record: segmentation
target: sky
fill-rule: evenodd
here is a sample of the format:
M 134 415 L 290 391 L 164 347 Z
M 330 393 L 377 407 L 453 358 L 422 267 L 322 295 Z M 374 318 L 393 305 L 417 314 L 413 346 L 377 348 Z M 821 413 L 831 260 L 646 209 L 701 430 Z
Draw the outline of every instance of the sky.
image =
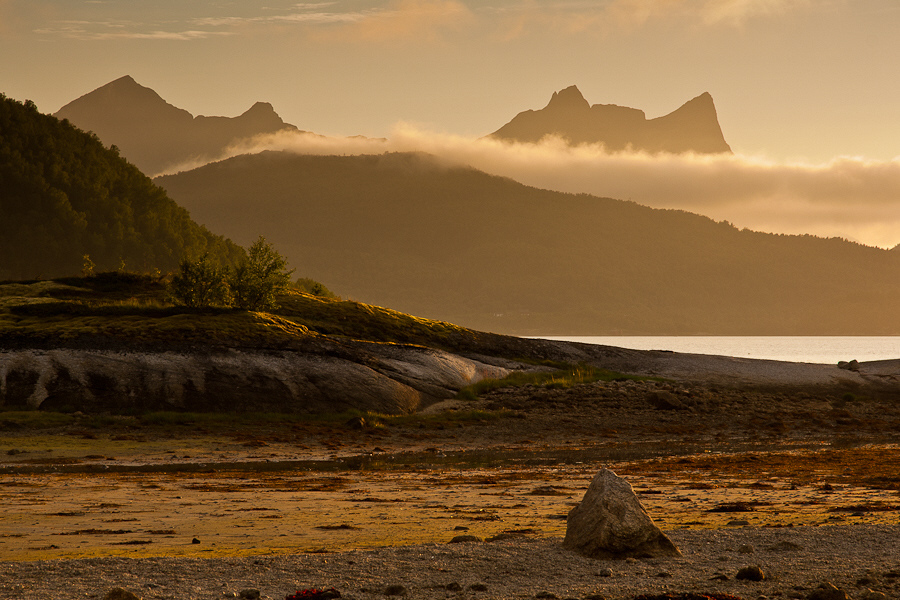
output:
M 386 136 L 399 121 L 450 134 L 481 136 L 496 130 L 521 110 L 543 108 L 553 91 L 576 84 L 589 102 L 642 108 L 650 118 L 666 114 L 706 90 L 713 95 L 725 137 L 736 152 L 780 159 L 824 161 L 843 155 L 888 160 L 900 155 L 900 17 L 900 3 L 895 0 L 607 0 L 583 1 L 343 0 L 303 3 L 275 0 L 0 0 L 0 90 L 12 98 L 33 100 L 43 112 L 54 112 L 71 100 L 126 74 L 193 114 L 236 116 L 258 101 L 269 101 L 286 121 L 319 134 Z
M 900 4 L 897 0 L 605 0 L 585 1 L 343 0 L 301 3 L 283 0 L 0 0 L 0 92 L 18 100 L 32 99 L 43 112 L 54 112 L 70 101 L 126 74 L 192 114 L 237 116 L 257 101 L 269 101 L 284 120 L 319 135 L 392 137 L 390 149 L 423 149 L 540 187 L 629 199 L 651 206 L 689 210 L 752 229 L 842 237 L 888 248 L 900 243 Z M 666 114 L 705 91 L 713 96 L 722 130 L 735 158 L 610 156 L 591 148 L 572 150 L 551 142 L 539 148 L 521 149 L 478 141 L 523 110 L 543 108 L 553 92 L 575 84 L 591 104 L 616 104 L 643 109 L 649 119 Z M 270 145 L 318 152 L 310 140 L 268 140 Z M 340 151 L 381 151 L 352 145 Z

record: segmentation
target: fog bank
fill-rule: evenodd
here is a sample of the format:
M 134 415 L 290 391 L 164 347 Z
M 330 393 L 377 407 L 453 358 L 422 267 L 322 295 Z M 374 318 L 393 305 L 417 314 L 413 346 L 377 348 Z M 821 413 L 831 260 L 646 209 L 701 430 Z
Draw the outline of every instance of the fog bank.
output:
M 559 139 L 548 139 L 540 144 L 520 144 L 429 132 L 408 124 L 398 124 L 389 140 L 364 138 L 333 138 L 306 133 L 281 133 L 263 136 L 229 149 L 228 156 L 267 150 L 282 150 L 308 154 L 367 154 L 389 152 L 421 151 L 446 159 L 449 164 L 463 164 L 540 188 L 629 200 L 654 208 L 679 209 L 730 222 L 739 227 L 768 232 L 838 237 L 887 248 L 900 244 L 900 157 L 885 162 L 855 157 L 837 157 L 826 163 L 778 162 L 763 157 L 736 155 L 652 155 L 632 152 L 609 153 L 599 146 L 570 147 Z M 200 164 L 179 166 L 183 170 Z

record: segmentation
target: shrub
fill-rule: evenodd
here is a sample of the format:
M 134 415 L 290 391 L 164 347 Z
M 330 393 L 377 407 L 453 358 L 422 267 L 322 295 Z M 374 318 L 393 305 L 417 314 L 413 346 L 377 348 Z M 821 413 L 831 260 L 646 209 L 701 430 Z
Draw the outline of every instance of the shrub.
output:
M 239 265 L 232 270 L 228 280 L 233 298 L 233 303 L 237 308 L 256 311 L 277 308 L 276 295 L 282 292 L 289 286 L 292 270 L 286 271 L 287 261 L 261 237 L 252 245 Z
M 333 299 L 339 299 L 338 296 L 322 284 L 310 278 L 299 278 L 291 285 L 296 289 L 314 296 Z
M 181 261 L 179 272 L 174 275 L 168 289 L 172 301 L 178 305 L 196 308 L 205 308 L 213 306 L 228 306 L 230 302 L 230 296 L 225 271 L 211 261 L 209 255 L 205 254 L 195 261 L 185 259 Z

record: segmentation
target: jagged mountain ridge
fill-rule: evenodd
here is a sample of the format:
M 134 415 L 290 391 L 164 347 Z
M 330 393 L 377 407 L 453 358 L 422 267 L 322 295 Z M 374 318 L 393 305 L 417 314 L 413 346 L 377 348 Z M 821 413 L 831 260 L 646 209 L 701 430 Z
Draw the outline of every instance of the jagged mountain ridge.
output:
M 238 157 L 156 180 L 203 224 L 245 245 L 262 233 L 298 268 L 343 296 L 485 331 L 521 335 L 689 335 L 884 335 L 900 333 L 900 317 L 895 300 L 900 294 L 900 254 L 841 240 L 751 232 L 683 211 L 653 209 L 625 201 L 541 190 L 465 167 L 448 167 L 428 155 L 310 156 L 271 152 Z
M 642 110 L 615 105 L 589 104 L 575 85 L 554 93 L 545 109 L 522 111 L 508 123 L 488 136 L 500 139 L 534 144 L 547 136 L 558 135 L 574 145 L 602 143 L 609 151 L 640 150 L 652 153 L 731 153 L 721 130 L 712 96 L 707 92 L 691 100 L 672 113 L 648 120 Z
M 238 117 L 204 116 L 193 116 L 190 112 L 167 103 L 155 90 L 139 85 L 132 77 L 125 75 L 67 104 L 54 114 L 57 118 L 66 119 L 81 129 L 92 131 L 107 145 L 116 145 L 124 156 L 145 173 L 156 174 L 190 160 L 218 158 L 228 145 L 238 140 L 256 135 L 286 130 L 299 131 L 295 126 L 284 122 L 269 103 L 258 102 Z

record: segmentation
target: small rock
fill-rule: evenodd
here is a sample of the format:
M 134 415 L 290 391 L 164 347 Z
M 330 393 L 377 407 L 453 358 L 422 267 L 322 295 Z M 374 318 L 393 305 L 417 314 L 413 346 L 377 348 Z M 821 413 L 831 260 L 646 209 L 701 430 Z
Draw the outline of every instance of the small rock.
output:
M 888 596 L 882 592 L 874 591 L 867 588 L 862 594 L 859 598 L 862 600 L 887 600 Z
M 682 402 L 675 394 L 667 391 L 654 391 L 647 394 L 647 399 L 654 408 L 661 410 L 687 410 L 689 407 Z
M 454 531 L 467 531 L 470 529 L 467 527 L 463 526 L 459 525 L 459 526 L 454 527 Z
M 709 579 L 712 581 L 725 581 L 730 580 L 728 576 L 724 574 L 716 574 Z
M 547 591 L 542 591 L 535 594 L 535 598 L 553 600 L 559 597 L 554 594 Z
M 848 593 L 827 582 L 819 585 L 819 587 L 807 596 L 808 600 L 849 600 Z
M 474 583 L 476 584 L 471 584 L 468 589 L 472 591 L 484 592 L 488 590 L 488 586 L 482 583 Z
M 738 580 L 761 581 L 765 580 L 765 575 L 759 566 L 749 566 L 739 570 L 735 577 Z
M 744 544 L 738 548 L 738 552 L 742 554 L 753 554 L 754 552 L 754 548 L 752 545 L 748 544 Z
M 261 594 L 259 590 L 254 588 L 249 588 L 239 591 L 238 597 L 243 600 L 259 600 Z
M 476 542 L 481 542 L 482 540 L 476 536 L 470 535 L 460 535 L 452 538 L 449 543 L 455 543 Z
M 195 538 L 192 539 L 191 543 L 194 544 L 199 544 L 201 543 L 199 539 L 195 537 Z
M 787 541 L 781 541 L 767 548 L 771 551 L 780 552 L 800 550 L 801 546 L 793 542 Z
M 749 525 L 749 521 L 745 520 L 731 520 L 733 521 L 729 521 L 726 525 L 730 527 L 750 526 Z
M 602 577 L 611 577 L 613 576 L 613 572 L 611 568 L 606 568 L 599 570 L 596 574 L 597 576 Z
M 520 539 L 526 536 L 522 533 L 512 532 L 502 532 L 498 534 L 485 539 L 486 542 L 492 542 L 508 540 L 513 539 Z
M 365 419 L 362 417 L 354 417 L 345 422 L 344 426 L 350 429 L 359 429 L 357 430 L 365 429 L 367 425 Z
M 387 586 L 384 590 L 384 595 L 389 596 L 405 596 L 408 592 L 404 585 L 397 584 Z
M 460 591 L 462 590 L 462 586 L 457 582 L 452 582 L 443 587 L 449 591 Z
M 142 599 L 135 594 L 120 587 L 116 587 L 109 591 L 103 598 L 103 600 L 140 600 Z

